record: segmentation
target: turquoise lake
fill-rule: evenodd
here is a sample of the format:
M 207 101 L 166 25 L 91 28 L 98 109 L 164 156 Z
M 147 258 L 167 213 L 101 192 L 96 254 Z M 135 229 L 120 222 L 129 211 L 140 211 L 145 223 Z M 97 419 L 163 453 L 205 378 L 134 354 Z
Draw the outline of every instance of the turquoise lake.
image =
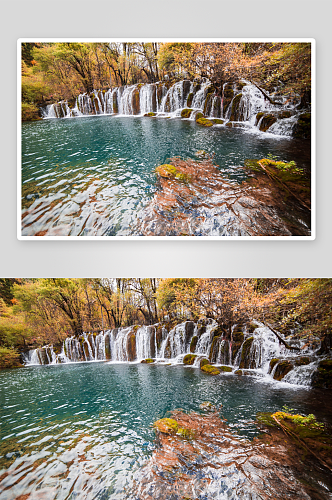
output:
M 222 404 L 221 415 L 226 418 L 232 430 L 250 439 L 259 433 L 253 422 L 258 411 L 275 411 L 286 405 L 301 413 L 314 413 L 318 419 L 331 423 L 331 407 L 325 392 L 297 387 L 282 387 L 279 383 L 265 384 L 258 379 L 228 375 L 213 378 L 194 368 L 179 366 L 156 366 L 120 363 L 116 364 L 92 362 L 51 366 L 36 366 L 0 372 L 1 395 L 0 500 L 13 500 L 20 495 L 30 494 L 30 498 L 64 499 L 69 498 L 130 499 L 135 473 L 148 461 L 154 447 L 155 434 L 151 424 L 158 419 L 167 416 L 169 411 L 181 408 L 185 411 L 199 411 L 199 405 L 206 400 L 218 406 Z
M 135 235 L 136 216 L 152 198 L 156 190 L 156 166 L 168 162 L 171 157 L 194 158 L 198 149 L 214 155 L 214 161 L 228 182 L 240 183 L 247 178 L 242 163 L 249 158 L 261 158 L 271 154 L 283 160 L 295 160 L 300 168 L 310 169 L 310 146 L 307 142 L 259 133 L 249 133 L 242 130 L 218 126 L 206 129 L 189 120 L 124 116 L 95 116 L 65 119 L 54 119 L 22 123 L 22 235 L 81 236 L 118 236 Z

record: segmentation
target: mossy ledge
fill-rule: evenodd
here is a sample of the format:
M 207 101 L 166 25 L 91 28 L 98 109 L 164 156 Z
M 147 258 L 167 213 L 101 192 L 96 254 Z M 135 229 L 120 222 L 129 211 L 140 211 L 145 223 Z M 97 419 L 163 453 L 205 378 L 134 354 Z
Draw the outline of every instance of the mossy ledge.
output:
M 195 360 L 197 356 L 198 355 L 192 354 L 186 354 L 183 359 L 183 363 L 186 365 L 193 365 Z
M 213 366 L 209 364 L 204 364 L 201 368 L 202 371 L 209 374 L 210 375 L 218 375 L 221 373 L 219 369 L 214 366 Z M 222 367 L 225 368 L 227 367 Z M 226 371 L 225 369 L 224 371 Z

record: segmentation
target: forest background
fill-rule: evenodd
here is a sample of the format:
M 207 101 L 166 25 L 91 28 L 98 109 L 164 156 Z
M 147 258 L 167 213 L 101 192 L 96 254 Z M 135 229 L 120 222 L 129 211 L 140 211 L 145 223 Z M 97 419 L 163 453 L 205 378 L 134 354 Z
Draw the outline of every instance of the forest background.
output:
M 0 283 L 0 368 L 19 365 L 20 352 L 47 344 L 61 345 L 65 338 L 85 332 L 94 332 L 132 325 L 151 325 L 161 321 L 169 328 L 182 321 L 213 317 L 226 332 L 235 324 L 243 324 L 252 320 L 257 320 L 270 325 L 288 338 L 301 338 L 309 343 L 318 342 L 331 332 L 332 316 L 332 279 L 280 278 L 163 278 L 88 278 L 84 279 L 46 278 L 35 279 L 1 278 Z
M 179 42 L 175 43 L 145 42 L 105 42 L 101 43 L 55 42 L 46 43 L 38 42 L 23 42 L 21 67 L 22 79 L 22 120 L 39 119 L 39 108 L 61 100 L 67 100 L 72 107 L 79 93 L 90 93 L 94 90 L 106 90 L 115 86 L 119 87 L 132 84 L 165 81 L 172 83 L 185 78 L 190 80 L 208 78 L 217 92 L 222 93 L 223 83 L 244 79 L 256 85 L 268 100 L 270 99 L 266 92 L 276 88 L 290 99 L 301 97 L 302 108 L 311 104 L 311 43 L 273 42 L 269 43 L 253 42 Z

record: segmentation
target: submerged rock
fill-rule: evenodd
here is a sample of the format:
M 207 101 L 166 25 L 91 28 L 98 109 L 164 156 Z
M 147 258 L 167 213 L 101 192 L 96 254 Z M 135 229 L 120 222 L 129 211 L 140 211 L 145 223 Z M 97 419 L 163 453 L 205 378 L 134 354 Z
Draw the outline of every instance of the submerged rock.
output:
M 276 440 L 269 446 L 266 440 L 256 438 L 253 442 L 233 436 L 217 412 L 201 415 L 194 413 L 186 414 L 180 411 L 172 411 L 169 423 L 161 421 L 155 427 L 157 432 L 156 441 L 157 445 L 149 462 L 136 475 L 135 497 L 139 500 L 171 500 L 196 499 L 261 500 L 279 499 L 308 500 L 315 498 L 328 499 L 328 493 L 318 481 L 312 478 L 313 474 L 308 476 L 300 459 L 300 451 L 296 457 L 298 462 L 289 454 L 284 442 Z M 184 428 L 191 432 L 191 439 L 183 439 L 176 429 Z M 312 497 L 310 489 L 317 486 L 320 496 Z

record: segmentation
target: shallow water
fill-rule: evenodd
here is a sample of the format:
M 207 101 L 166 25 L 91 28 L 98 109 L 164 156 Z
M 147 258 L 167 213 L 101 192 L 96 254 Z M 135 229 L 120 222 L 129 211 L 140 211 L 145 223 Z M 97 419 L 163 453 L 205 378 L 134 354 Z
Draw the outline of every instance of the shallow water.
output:
M 314 413 L 319 420 L 330 421 L 331 413 L 325 393 L 301 388 L 281 387 L 277 384 L 264 384 L 258 380 L 227 375 L 213 378 L 193 368 L 180 366 L 153 366 L 138 364 L 114 364 L 93 362 L 61 365 L 38 366 L 0 372 L 1 395 L 0 500 L 13 500 L 22 494 L 30 494 L 29 500 L 44 498 L 68 499 L 79 498 L 123 499 L 130 494 L 133 476 L 147 461 L 153 450 L 154 432 L 151 426 L 155 420 L 167 416 L 169 411 L 180 408 L 186 411 L 199 411 L 199 405 L 206 400 L 217 405 L 223 404 L 222 412 L 232 429 L 251 439 L 259 432 L 253 423 L 257 411 L 274 411 L 286 405 L 301 413 Z
M 156 176 L 154 172 L 156 166 L 166 162 L 172 157 L 195 158 L 195 154 L 199 149 L 215 155 L 214 160 L 228 181 L 239 183 L 247 178 L 242 166 L 245 159 L 263 157 L 270 153 L 284 160 L 296 160 L 300 168 L 310 168 L 310 145 L 299 141 L 259 133 L 255 134 L 220 126 L 207 129 L 187 120 L 174 119 L 110 116 L 95 116 L 78 118 L 46 120 L 22 124 L 22 235 L 82 235 L 125 235 L 134 234 L 137 214 L 151 199 L 156 190 Z

